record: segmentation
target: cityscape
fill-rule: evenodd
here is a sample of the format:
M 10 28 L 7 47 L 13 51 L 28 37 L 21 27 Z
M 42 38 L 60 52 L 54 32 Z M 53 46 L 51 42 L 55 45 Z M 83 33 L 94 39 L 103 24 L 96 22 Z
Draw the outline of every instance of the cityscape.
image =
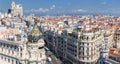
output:
M 7 3 L 6 0 L 0 0 L 0 64 L 120 64 L 120 12 L 119 3 L 120 1 L 110 0 L 111 1 L 105 0 L 91 0 L 87 2 L 87 0 L 84 1 L 80 0 L 65 0 L 61 1 L 55 0 L 41 0 L 32 1 L 24 0 L 26 1 L 18 0 L 9 0 Z

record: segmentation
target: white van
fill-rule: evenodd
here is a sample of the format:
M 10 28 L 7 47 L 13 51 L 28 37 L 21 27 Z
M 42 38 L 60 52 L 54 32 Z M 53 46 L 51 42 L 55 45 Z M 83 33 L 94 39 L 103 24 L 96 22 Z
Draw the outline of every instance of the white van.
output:
M 47 58 L 50 63 L 52 61 L 51 57 L 49 57 Z

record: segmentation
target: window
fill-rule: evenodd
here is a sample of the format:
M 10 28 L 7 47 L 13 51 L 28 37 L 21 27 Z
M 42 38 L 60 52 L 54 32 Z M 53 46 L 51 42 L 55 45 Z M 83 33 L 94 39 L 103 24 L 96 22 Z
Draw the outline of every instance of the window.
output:
M 18 64 L 17 60 L 16 63 L 17 64 Z
M 88 46 L 86 51 L 89 52 L 89 49 Z
M 8 50 L 8 53 L 10 53 L 10 50 Z
M 3 59 L 3 56 L 1 56 L 1 59 Z
M 84 51 L 83 54 L 84 56 Z
M 5 60 L 6 62 L 6 58 L 5 56 Z
M 14 60 L 12 60 L 12 64 L 13 64 Z
M 76 48 L 75 50 L 75 54 L 77 52 Z
M 75 53 L 75 58 L 77 56 Z
M 13 56 L 14 55 L 14 51 L 12 51 Z
M 79 55 L 81 55 L 81 52 L 79 52 Z
M 90 44 L 93 45 L 93 43 Z
M 84 61 L 84 56 L 83 59 Z
M 10 62 L 10 59 L 8 57 L 8 62 Z
M 83 49 L 84 51 L 84 46 Z
M 89 56 L 89 52 L 87 50 L 87 56 Z
M 83 44 L 84 46 L 84 43 Z
M 87 43 L 87 46 L 89 46 L 89 43 Z
M 87 57 L 87 60 L 89 60 L 89 57 Z
M 20 57 L 22 57 L 22 53 L 20 53 Z
M 93 59 L 93 56 L 90 58 Z
M 3 47 L 2 50 L 3 52 Z
M 40 59 L 42 57 L 42 53 L 40 53 Z

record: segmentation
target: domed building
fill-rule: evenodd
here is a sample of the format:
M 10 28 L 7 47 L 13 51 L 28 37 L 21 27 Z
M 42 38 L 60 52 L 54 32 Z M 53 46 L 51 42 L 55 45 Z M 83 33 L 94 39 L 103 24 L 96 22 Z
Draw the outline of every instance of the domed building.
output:
M 46 58 L 46 55 L 45 55 L 45 49 L 44 49 L 45 43 L 44 40 L 42 39 L 42 33 L 39 30 L 38 26 L 37 26 L 37 22 L 35 22 L 34 26 L 33 26 L 33 28 L 30 33 L 28 35 L 27 49 L 29 53 L 28 52 L 29 56 L 31 56 L 29 57 L 29 62 L 28 63 L 30 62 L 31 63 L 45 64 L 47 58 Z M 31 57 L 31 58 L 30 57 Z
M 26 41 L 11 41 L 7 40 L 3 41 L 5 40 L 0 40 L 0 60 L 5 62 L 6 63 L 0 62 L 0 63 L 7 64 L 46 64 L 47 57 L 45 53 L 46 53 L 45 48 L 44 50 L 45 43 L 42 37 L 42 34 L 39 30 L 37 26 L 37 22 L 36 21 L 33 27 L 33 28 L 28 35 L 28 39 L 27 43 Z
M 43 38 L 42 39 L 42 34 L 39 30 L 37 24 L 37 23 L 36 21 L 33 27 L 33 28 L 28 35 L 26 35 L 26 34 L 24 35 L 28 36 L 28 37 L 29 38 L 25 37 L 26 40 L 18 40 L 16 38 L 16 41 L 6 40 L 8 39 L 2 40 L 0 40 L 0 64 L 46 64 L 47 57 L 45 53 L 46 53 L 45 49 L 44 48 L 45 44 Z M 21 11 L 22 13 L 21 9 L 22 11 L 21 6 L 15 4 L 14 0 L 12 3 L 11 13 L 10 14 L 14 16 L 20 16 L 18 15 L 22 16 Z M 26 31 L 23 30 L 20 35 L 23 36 L 24 34 L 22 34 Z M 23 37 L 20 37 L 20 39 L 24 39 Z M 19 10 L 20 8 L 21 10 Z M 28 39 L 28 42 L 27 40 Z
M 36 21 L 32 30 L 28 35 L 28 38 L 29 42 L 34 43 L 38 42 L 38 40 L 42 37 L 42 33 L 39 31 L 38 25 L 37 27 L 37 23 Z

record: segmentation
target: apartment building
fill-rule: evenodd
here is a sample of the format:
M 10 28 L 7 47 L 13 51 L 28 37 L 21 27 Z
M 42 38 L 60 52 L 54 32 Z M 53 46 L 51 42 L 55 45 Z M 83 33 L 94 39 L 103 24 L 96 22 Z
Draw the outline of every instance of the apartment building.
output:
M 99 58 L 99 54 L 100 54 L 99 50 L 102 45 L 103 43 L 104 45 L 104 38 L 103 34 L 100 30 L 96 28 L 92 28 L 84 26 L 80 26 L 76 28 L 71 27 L 69 26 L 73 26 L 72 23 L 71 21 L 71 25 L 66 26 L 63 24 L 61 25 L 64 25 L 57 29 L 57 26 L 55 29 L 58 31 L 51 31 L 52 27 L 53 28 L 52 26 L 50 30 L 45 32 L 44 34 L 45 36 L 44 40 L 45 40 L 48 47 L 49 48 L 58 56 L 62 59 L 60 60 L 67 61 L 72 64 L 93 64 L 97 63 L 97 62 Z M 59 24 L 58 26 L 60 26 Z

